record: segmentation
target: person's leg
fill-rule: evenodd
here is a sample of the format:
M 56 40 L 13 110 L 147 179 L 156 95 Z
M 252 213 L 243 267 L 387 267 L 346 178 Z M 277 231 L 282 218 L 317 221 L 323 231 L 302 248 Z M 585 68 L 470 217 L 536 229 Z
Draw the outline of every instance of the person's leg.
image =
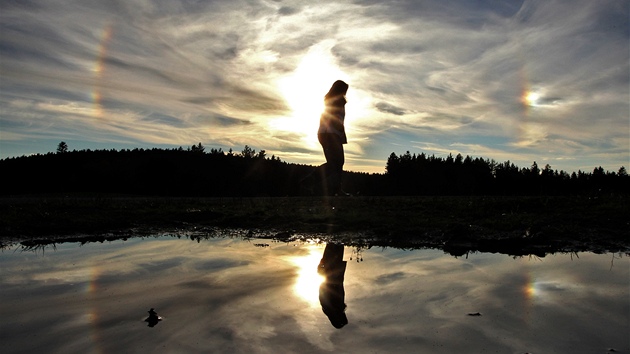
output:
M 339 193 L 341 190 L 341 181 L 344 162 L 344 154 L 343 145 L 340 141 L 340 138 L 335 135 L 335 141 L 331 147 L 331 151 L 332 159 L 331 170 L 329 174 L 330 182 L 330 190 L 331 194 Z
M 324 172 L 328 181 L 325 185 L 327 186 L 328 194 L 334 194 L 339 192 L 341 188 L 341 178 L 343 167 L 345 161 L 343 145 L 341 139 L 338 135 L 330 133 L 317 135 L 323 148 L 327 163 L 321 168 L 325 168 Z
M 318 139 L 323 150 L 326 161 L 327 162 L 318 167 L 323 195 L 328 195 L 328 185 L 327 178 L 329 173 L 330 167 L 330 152 L 329 147 L 330 143 L 329 134 L 321 133 L 323 134 L 318 134 Z
M 334 139 L 333 134 L 328 133 L 318 134 L 318 138 L 323 150 L 326 159 L 326 163 L 320 166 L 322 187 L 322 191 L 324 195 L 329 195 L 334 194 L 334 188 L 332 184 L 331 178 L 337 168 L 336 164 L 337 164 L 334 150 Z

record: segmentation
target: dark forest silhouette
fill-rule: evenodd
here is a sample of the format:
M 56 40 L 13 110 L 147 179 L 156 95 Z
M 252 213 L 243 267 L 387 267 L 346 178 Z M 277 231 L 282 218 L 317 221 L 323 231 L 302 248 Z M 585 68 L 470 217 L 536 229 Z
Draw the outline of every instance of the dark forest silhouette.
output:
M 226 196 L 287 196 L 310 195 L 300 185 L 300 180 L 314 171 L 318 167 L 284 162 L 275 156 L 267 157 L 265 150 L 255 151 L 246 145 L 240 153 L 211 148 L 208 152 L 201 143 L 185 149 L 181 147 L 174 149 L 93 150 L 69 151 L 66 142 L 60 142 L 56 153 L 41 154 L 3 159 L 0 163 L 4 181 L 0 194 L 7 195 L 50 193 L 104 193 L 141 195 L 219 197 Z M 443 158 L 423 153 L 413 155 L 409 151 L 400 155 L 392 153 L 386 161 L 385 173 L 377 174 L 343 171 L 343 189 L 356 195 L 566 195 L 604 193 L 619 193 L 626 194 L 630 192 L 630 178 L 623 166 L 616 172 L 609 172 L 598 166 L 591 172 L 581 171 L 570 173 L 554 170 L 548 164 L 541 169 L 535 162 L 529 167 L 519 168 L 509 161 L 499 163 L 492 160 L 459 155 Z

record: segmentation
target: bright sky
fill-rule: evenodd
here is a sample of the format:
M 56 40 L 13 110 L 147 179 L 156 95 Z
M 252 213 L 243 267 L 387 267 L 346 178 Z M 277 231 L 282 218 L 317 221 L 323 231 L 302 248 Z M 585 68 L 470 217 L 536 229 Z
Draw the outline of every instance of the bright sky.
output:
M 68 143 L 70 150 L 186 147 L 201 142 L 205 147 L 241 150 L 246 145 L 293 163 L 320 164 L 325 160 L 315 137 L 324 94 L 337 78 L 348 82 L 346 170 L 383 173 L 388 155 L 395 153 L 459 154 L 513 162 L 522 167 L 550 164 L 554 169 L 591 171 L 597 165 L 611 171 L 630 164 L 629 0 L 504 1 L 488 0 L 319 1 L 225 0 L 155 0 L 107 1 L 95 0 L 0 1 L 0 158 L 55 151 L 60 140 Z

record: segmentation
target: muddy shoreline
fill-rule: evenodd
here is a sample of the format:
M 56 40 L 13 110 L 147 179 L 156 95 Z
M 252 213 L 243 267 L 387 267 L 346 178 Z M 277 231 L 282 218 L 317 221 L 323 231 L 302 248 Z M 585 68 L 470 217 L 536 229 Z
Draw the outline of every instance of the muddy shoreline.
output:
M 65 242 L 102 242 L 128 238 L 166 235 L 189 238 L 201 242 L 204 238 L 224 237 L 269 238 L 287 242 L 308 239 L 318 239 L 323 242 L 336 241 L 359 247 L 438 248 L 452 255 L 460 256 L 472 252 L 490 252 L 514 255 L 543 255 L 559 252 L 630 252 L 630 218 L 629 197 L 619 195 L 560 197 L 408 197 L 212 198 L 178 198 L 94 195 L 66 196 L 50 195 L 0 198 L 0 247 L 19 244 L 24 249 L 35 249 Z

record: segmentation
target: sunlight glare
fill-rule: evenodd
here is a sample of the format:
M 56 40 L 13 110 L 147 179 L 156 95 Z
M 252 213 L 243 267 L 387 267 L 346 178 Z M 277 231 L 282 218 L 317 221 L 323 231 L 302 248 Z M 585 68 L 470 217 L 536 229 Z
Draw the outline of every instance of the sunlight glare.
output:
M 273 129 L 291 132 L 300 135 L 309 146 L 313 147 L 318 144 L 316 134 L 319 123 L 319 118 L 324 108 L 323 100 L 324 96 L 334 81 L 339 79 L 347 81 L 348 75 L 341 71 L 334 61 L 330 52 L 331 44 L 325 42 L 311 48 L 301 61 L 293 73 L 280 79 L 278 83 L 279 90 L 291 109 L 291 116 L 275 119 L 270 124 Z
M 314 245 L 309 247 L 309 254 L 305 256 L 291 258 L 291 262 L 298 267 L 297 268 L 298 276 L 294 288 L 294 292 L 311 306 L 316 307 L 320 306 L 319 301 L 319 287 L 324 280 L 324 277 L 318 273 L 317 268 L 322 256 L 323 250 Z

